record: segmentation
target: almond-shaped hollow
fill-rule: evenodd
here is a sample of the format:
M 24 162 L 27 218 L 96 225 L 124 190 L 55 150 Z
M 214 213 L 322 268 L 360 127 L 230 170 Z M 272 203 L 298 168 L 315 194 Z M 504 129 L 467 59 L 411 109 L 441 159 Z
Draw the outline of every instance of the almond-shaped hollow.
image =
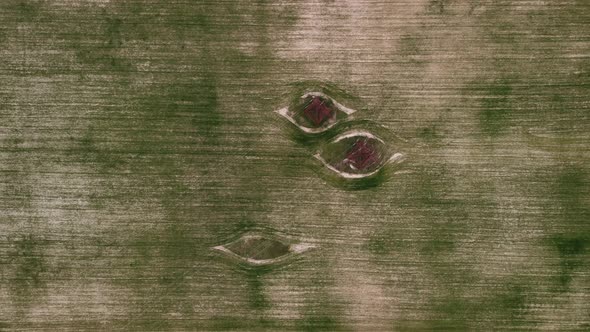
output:
M 275 112 L 284 117 L 305 133 L 312 134 L 321 133 L 331 128 L 343 119 L 357 111 L 343 105 L 327 95 L 321 92 L 308 92 L 301 96 L 298 101 L 293 104 L 280 109 Z
M 238 259 L 251 265 L 258 266 L 268 265 L 286 260 L 294 255 L 300 254 L 309 250 L 316 246 L 306 243 L 292 243 L 286 240 L 274 238 L 259 234 L 245 234 L 236 240 L 226 244 L 212 247 L 212 249 L 219 251 L 233 258 Z
M 391 147 L 381 138 L 365 130 L 353 130 L 340 135 L 324 146 L 324 148 L 314 156 L 323 163 L 324 166 L 341 177 L 348 179 L 360 179 L 370 177 L 376 175 L 382 168 L 388 164 L 401 162 L 405 158 L 401 152 L 393 153 Z

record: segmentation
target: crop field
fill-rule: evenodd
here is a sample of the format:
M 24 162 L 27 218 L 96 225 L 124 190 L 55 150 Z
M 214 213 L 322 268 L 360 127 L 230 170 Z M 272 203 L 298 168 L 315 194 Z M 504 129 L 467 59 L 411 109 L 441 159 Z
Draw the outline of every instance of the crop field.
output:
M 0 5 L 0 331 L 393 331 L 590 330 L 590 2 L 586 0 L 306 0 L 302 1 L 238 0 L 1 0 Z

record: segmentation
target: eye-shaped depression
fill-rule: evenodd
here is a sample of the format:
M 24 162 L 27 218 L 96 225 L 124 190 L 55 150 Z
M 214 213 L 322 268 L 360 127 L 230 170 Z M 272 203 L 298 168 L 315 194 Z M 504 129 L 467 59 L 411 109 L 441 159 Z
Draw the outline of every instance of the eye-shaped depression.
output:
M 366 131 L 350 131 L 339 136 L 324 146 L 315 156 L 318 159 L 329 169 L 344 178 L 355 179 L 363 178 L 372 176 L 378 173 L 381 168 L 390 163 L 395 163 L 403 161 L 403 154 L 397 153 L 380 138 Z
M 357 110 L 346 107 L 327 95 L 321 92 L 311 92 L 303 95 L 296 101 L 292 104 L 276 111 L 304 132 L 310 134 L 320 133 L 325 131 L 332 127 L 336 124 Z
M 296 254 L 302 253 L 314 247 L 313 245 L 305 243 L 292 243 L 284 239 L 277 239 L 258 234 L 247 234 L 234 241 L 226 244 L 213 247 L 214 250 L 220 251 L 231 257 L 239 259 L 252 265 L 266 265 L 276 263 L 284 260 Z

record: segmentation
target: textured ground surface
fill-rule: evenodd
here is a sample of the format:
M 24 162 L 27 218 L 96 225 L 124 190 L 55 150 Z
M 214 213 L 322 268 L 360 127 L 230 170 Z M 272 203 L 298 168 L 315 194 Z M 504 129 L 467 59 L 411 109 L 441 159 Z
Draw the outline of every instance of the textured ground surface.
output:
M 354 330 L 358 331 L 531 329 L 552 330 L 590 330 L 590 48 L 590 2 L 583 0 L 486 0 L 214 1 L 4 0 L 0 2 L 0 330 L 190 330 Z M 273 111 L 286 105 L 296 83 L 307 79 L 331 83 L 357 99 L 358 117 L 381 123 L 406 140 L 404 171 L 371 189 L 350 191 L 323 179 L 314 169 L 309 148 L 288 135 L 289 126 Z M 209 248 L 232 241 L 250 230 L 316 246 L 293 261 L 273 268 L 248 269 Z

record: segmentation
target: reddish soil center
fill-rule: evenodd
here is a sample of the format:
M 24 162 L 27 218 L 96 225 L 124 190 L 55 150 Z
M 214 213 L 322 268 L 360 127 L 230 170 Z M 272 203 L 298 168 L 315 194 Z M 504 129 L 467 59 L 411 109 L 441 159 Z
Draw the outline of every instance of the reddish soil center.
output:
M 304 109 L 304 113 L 307 119 L 311 121 L 315 126 L 319 126 L 334 115 L 334 111 L 327 106 L 325 100 L 321 98 L 317 97 L 313 97 L 311 101 L 308 106 Z
M 366 139 L 362 139 L 355 142 L 355 143 L 346 154 L 346 160 L 348 165 L 352 168 L 358 170 L 365 170 L 375 165 L 379 162 L 379 155 L 374 146 Z

